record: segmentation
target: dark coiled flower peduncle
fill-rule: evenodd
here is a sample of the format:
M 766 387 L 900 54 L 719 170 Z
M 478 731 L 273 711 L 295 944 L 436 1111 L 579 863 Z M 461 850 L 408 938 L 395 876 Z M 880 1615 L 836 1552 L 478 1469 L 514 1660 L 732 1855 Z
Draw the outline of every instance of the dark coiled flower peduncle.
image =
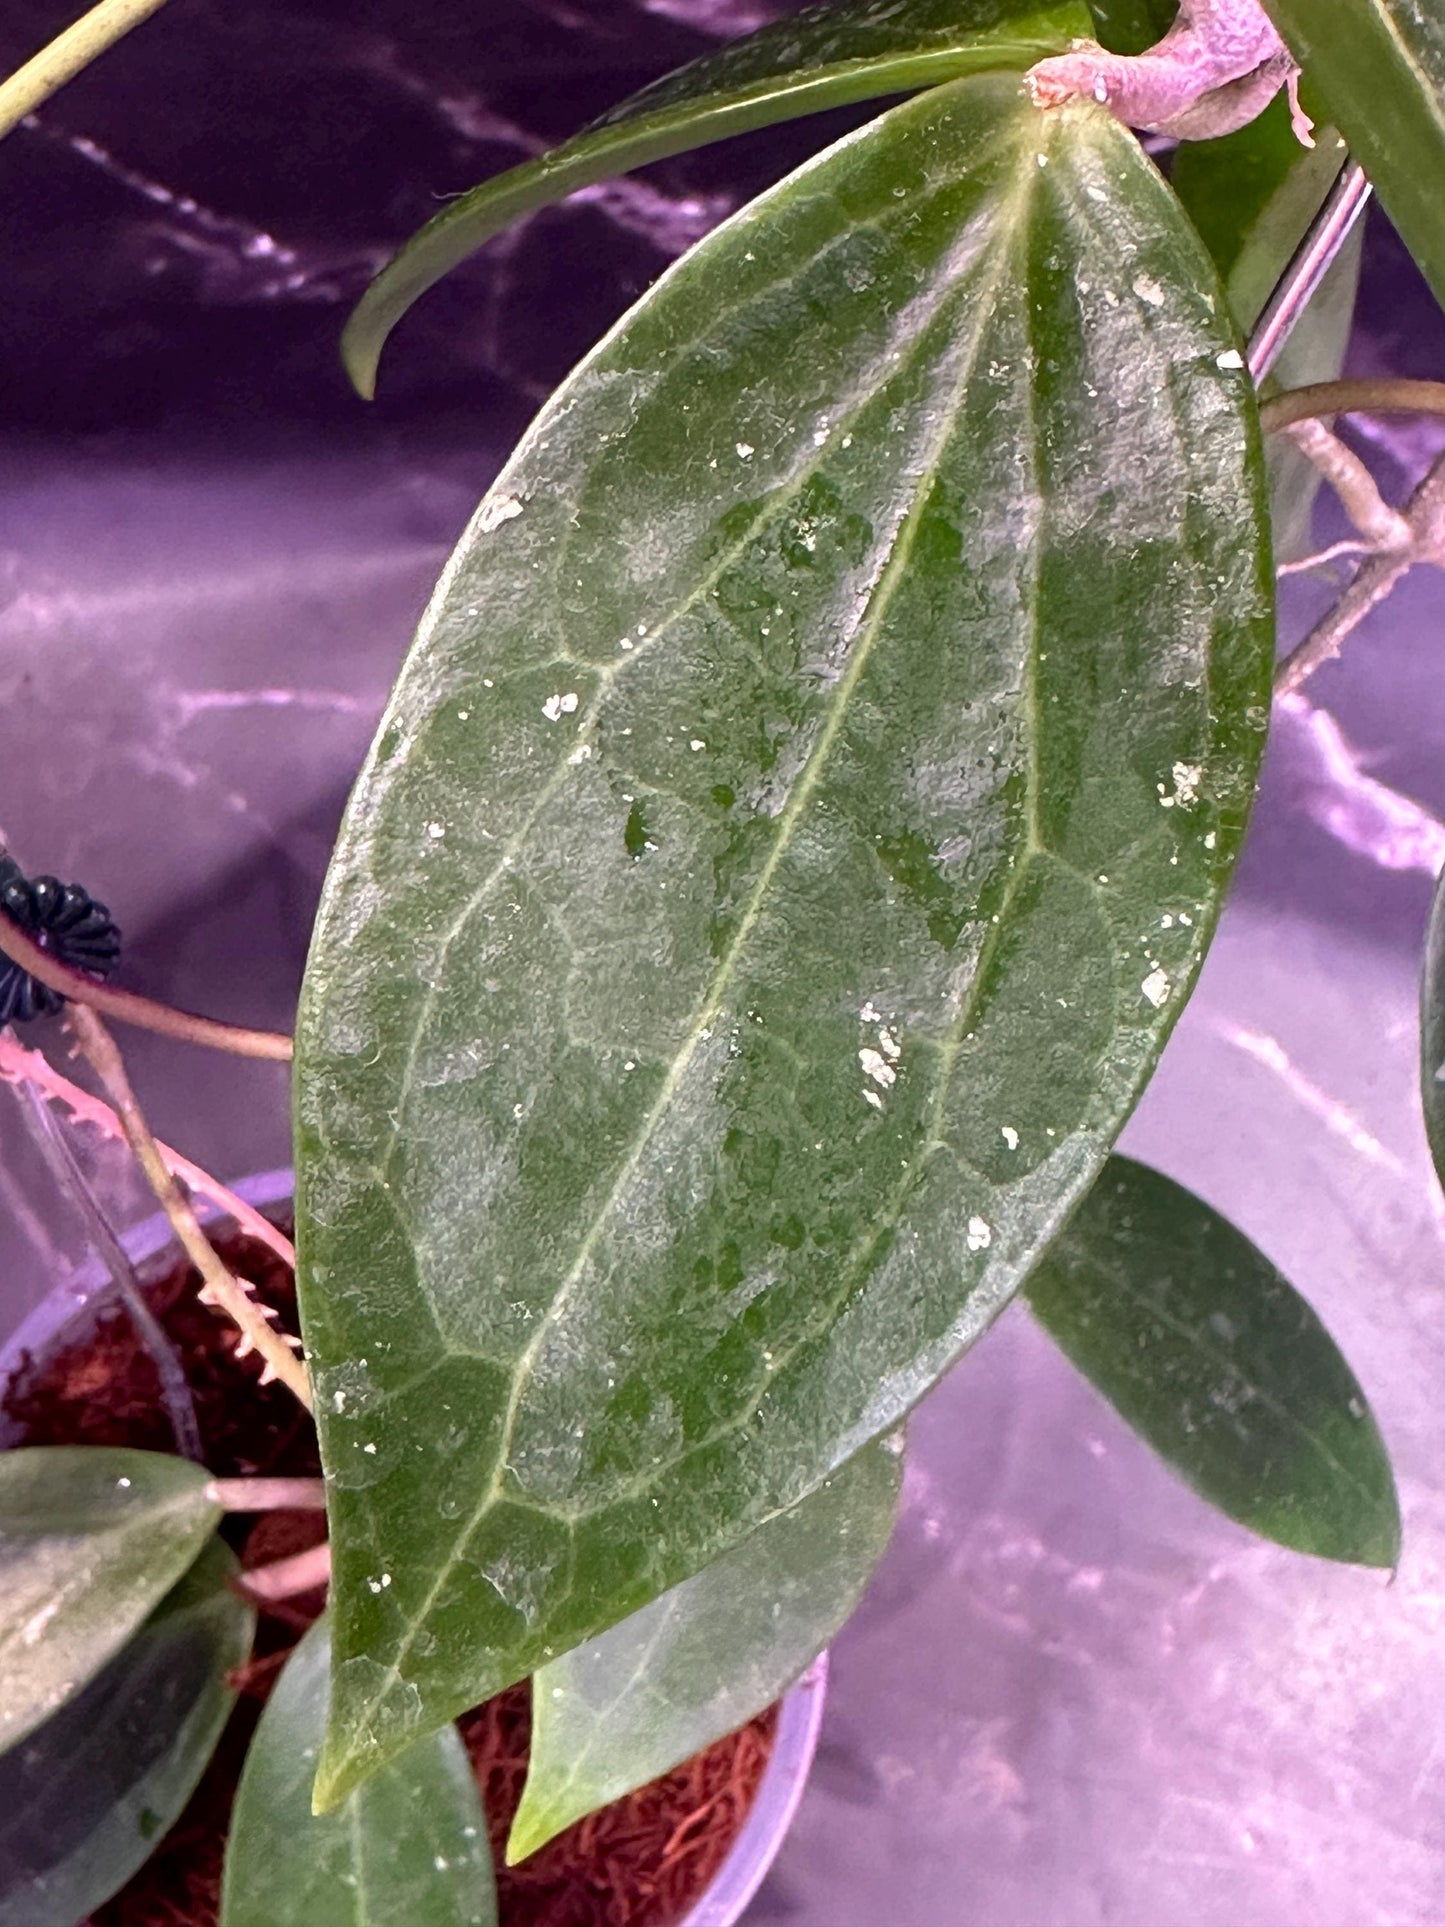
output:
M 107 908 L 76 884 L 65 885 L 49 874 L 28 880 L 13 859 L 0 855 L 0 908 L 22 931 L 61 962 L 100 981 L 110 977 L 119 961 L 121 935 Z M 62 994 L 43 984 L 10 958 L 0 956 L 0 1024 L 56 1014 L 66 1001 Z

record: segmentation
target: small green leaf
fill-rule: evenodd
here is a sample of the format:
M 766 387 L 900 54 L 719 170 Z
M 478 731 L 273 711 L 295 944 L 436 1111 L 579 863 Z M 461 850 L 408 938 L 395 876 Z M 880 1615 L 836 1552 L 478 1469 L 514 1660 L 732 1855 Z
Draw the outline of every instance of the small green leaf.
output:
M 143 1627 L 85 1688 L 24 1742 L 0 1758 L 0 1927 L 71 1927 L 121 1888 L 148 1859 L 182 1812 L 216 1746 L 235 1698 L 227 1676 L 250 1656 L 255 1612 L 228 1584 L 239 1568 L 223 1543 L 213 1539 Z
M 1187 997 L 1242 836 L 1268 713 L 1272 602 L 1253 396 L 1212 268 L 1175 199 L 1130 135 L 1091 101 L 1041 115 L 1004 76 L 931 91 L 838 145 L 708 239 L 656 287 L 546 407 L 450 562 L 351 802 L 314 935 L 296 1041 L 300 1281 L 332 1517 L 337 1682 L 319 1797 L 331 1802 L 413 1737 L 625 1617 L 736 1545 L 899 1419 L 996 1315 L 1095 1174 Z
M 848 1619 L 887 1545 L 893 1524 L 902 1467 L 900 1439 L 869 1446 L 800 1504 L 762 1527 L 735 1550 L 615 1627 L 539 1670 L 533 1681 L 533 1721 L 528 1779 L 508 1845 L 508 1863 L 520 1861 L 583 1816 L 658 1778 L 765 1710 L 804 1670 Z
M 1265 0 L 1265 6 L 1319 94 L 1329 115 L 1363 165 L 1392 220 L 1441 302 L 1445 303 L 1445 61 L 1445 10 L 1434 0 Z
M 1036 61 L 1063 50 L 1088 21 L 1080 0 L 827 0 L 704 57 L 654 84 L 554 151 L 487 181 L 448 204 L 400 250 L 369 288 L 344 331 L 341 353 L 358 391 L 368 398 L 374 393 L 377 363 L 389 333 L 422 294 L 507 225 L 586 186 L 738 134 L 832 108 L 919 89 L 977 72 L 1010 68 L 1021 73 Z
M 1286 1546 L 1325 1558 L 1390 1569 L 1399 1559 L 1400 1517 L 1389 1457 L 1363 1394 L 1342 1355 L 1310 1307 L 1251 1242 L 1201 1200 L 1155 1171 L 1116 1156 L 1028 1281 L 1027 1294 L 1034 1313 L 1071 1361 L 1188 1484 L 1233 1519 Z
M 444 1727 L 407 1751 L 329 1814 L 311 1813 L 312 1786 L 327 1716 L 330 1639 L 325 1619 L 311 1629 L 286 1662 L 251 1746 L 235 1803 L 225 1861 L 221 1927 L 495 1927 L 495 1889 L 484 1814 L 466 1750 L 454 1727 Z
M 207 1498 L 208 1473 L 184 1460 L 158 1453 L 94 1447 L 31 1447 L 0 1454 L 0 1752 L 14 1745 L 78 1691 L 127 1641 L 193 1560 L 220 1517 L 220 1509 Z
M 1421 993 L 1421 1037 L 1422 1043 L 1421 1088 L 1424 1119 L 1437 1174 L 1445 1186 L 1445 874 L 1440 878 L 1433 900 L 1425 948 Z

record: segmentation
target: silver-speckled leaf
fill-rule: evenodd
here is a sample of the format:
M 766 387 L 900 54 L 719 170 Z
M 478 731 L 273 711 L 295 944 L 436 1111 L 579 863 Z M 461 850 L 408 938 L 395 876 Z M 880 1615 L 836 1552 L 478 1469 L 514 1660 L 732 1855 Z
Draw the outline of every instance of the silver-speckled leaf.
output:
M 1195 234 L 1134 140 L 1091 102 L 1041 116 L 1006 78 L 937 89 L 840 144 L 721 229 L 666 277 L 557 393 L 484 503 L 443 578 L 352 801 L 325 892 L 299 1016 L 297 1082 L 300 1286 L 331 1500 L 337 1678 L 320 1797 L 331 1801 L 427 1729 L 625 1616 L 734 1546 L 898 1420 L 999 1311 L 1095 1174 L 1187 997 L 1240 842 L 1266 723 L 1272 628 L 1261 468 L 1251 394 L 1221 291 Z

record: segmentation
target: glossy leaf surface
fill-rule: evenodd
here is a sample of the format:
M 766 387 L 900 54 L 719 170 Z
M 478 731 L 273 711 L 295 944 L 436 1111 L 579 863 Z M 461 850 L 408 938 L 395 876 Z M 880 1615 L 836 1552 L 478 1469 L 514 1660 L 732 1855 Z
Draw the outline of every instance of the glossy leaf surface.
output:
M 1256 1246 L 1204 1202 L 1155 1171 L 1117 1156 L 1029 1280 L 1027 1294 L 1034 1313 L 1075 1365 L 1188 1484 L 1230 1517 L 1285 1546 L 1331 1559 L 1391 1568 L 1399 1557 L 1400 1517 L 1389 1457 L 1358 1382 L 1318 1317 Z
M 332 1812 L 318 1817 L 311 1812 L 311 1791 L 329 1703 L 329 1634 L 324 1620 L 312 1628 L 287 1661 L 251 1744 L 234 1808 L 226 1855 L 220 1927 L 494 1927 L 495 1889 L 486 1828 L 476 1781 L 464 1745 L 454 1727 L 445 1727 L 413 1747 Z
M 239 1568 L 224 1544 L 212 1539 L 178 1585 L 122 1651 L 50 1720 L 0 1759 L 0 1927 L 70 1927 L 121 1888 L 148 1859 L 183 1810 L 214 1750 L 235 1698 L 226 1676 L 249 1658 L 255 1613 L 227 1584 Z
M 297 1090 L 301 1292 L 331 1499 L 339 1671 L 322 1793 L 333 1799 L 407 1740 L 641 1607 L 794 1503 L 903 1414 L 995 1316 L 1098 1168 L 1187 995 L 1241 837 L 1266 720 L 1272 622 L 1253 404 L 1219 290 L 1192 228 L 1131 137 L 1091 102 L 1039 116 L 1008 77 L 933 91 L 845 141 L 719 231 L 667 276 L 555 396 L 484 504 L 443 579 L 353 799 L 325 894 L 299 1016 Z
M 1440 301 L 1445 302 L 1445 76 L 1445 11 L 1433 0 L 1263 0 L 1324 103 L 1329 116 L 1359 158 L 1391 218 Z
M 406 244 L 366 293 L 343 334 L 342 354 L 357 389 L 367 397 L 374 392 L 377 364 L 386 338 L 412 304 L 456 265 L 512 222 L 592 184 L 725 138 L 823 110 L 935 85 L 974 72 L 1008 69 L 1021 73 L 1036 61 L 1063 50 L 1088 25 L 1083 0 L 850 0 L 826 0 L 699 60 L 641 92 L 563 146 L 492 179 L 452 201 Z
M 575 1821 L 664 1774 L 764 1711 L 793 1683 L 846 1622 L 888 1543 L 896 1508 L 902 1465 L 900 1439 L 869 1446 L 796 1507 L 766 1524 L 730 1553 L 621 1623 L 535 1674 L 529 1775 L 508 1845 L 508 1861 L 522 1860 Z
M 1437 1173 L 1445 1185 L 1445 879 L 1437 885 L 1430 918 L 1422 977 L 1421 1014 L 1422 1061 L 1421 1074 L 1422 1103 L 1427 1134 Z
M 221 1515 L 206 1497 L 208 1474 L 185 1460 L 158 1453 L 95 1447 L 31 1447 L 0 1454 L 0 1751 L 14 1745 L 78 1691 L 124 1644 L 191 1563 Z

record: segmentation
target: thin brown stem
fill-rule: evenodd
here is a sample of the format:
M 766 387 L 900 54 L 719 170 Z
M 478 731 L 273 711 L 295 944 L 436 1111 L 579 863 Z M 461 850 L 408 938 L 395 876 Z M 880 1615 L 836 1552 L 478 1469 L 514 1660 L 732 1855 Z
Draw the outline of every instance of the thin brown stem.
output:
M 1274 687 L 1277 695 L 1296 694 L 1318 667 L 1340 655 L 1345 640 L 1390 593 L 1413 566 L 1424 561 L 1445 567 L 1445 458 L 1439 458 L 1413 493 L 1401 517 L 1409 540 L 1403 548 L 1394 543 L 1378 546 L 1356 573 L 1343 595 L 1277 670 Z
M 328 1583 L 330 1575 L 330 1546 L 324 1543 L 244 1574 L 236 1582 L 238 1588 L 258 1603 L 270 1604 L 286 1600 Z
M 235 1026 L 186 1012 L 102 983 L 68 966 L 32 939 L 10 918 L 0 913 L 0 950 L 38 981 L 76 1005 L 88 1006 L 106 1017 L 173 1038 L 244 1056 L 280 1062 L 290 1061 L 293 1053 L 292 1041 L 287 1035 Z
M 1345 592 L 1315 628 L 1278 666 L 1273 689 L 1277 697 L 1297 693 L 1318 667 L 1339 656 L 1347 638 L 1376 606 L 1383 601 L 1412 566 L 1412 556 L 1387 553 L 1372 555 L 1357 572 Z
M 1316 384 L 1287 392 L 1262 404 L 1261 421 L 1266 435 L 1277 432 L 1297 422 L 1354 412 L 1387 413 L 1414 412 L 1445 416 L 1445 382 L 1396 378 L 1350 379 Z
M 208 1486 L 206 1496 L 228 1513 L 260 1513 L 279 1510 L 325 1510 L 325 1482 L 319 1478 L 288 1477 L 213 1479 Z
M 202 1300 L 224 1311 L 242 1332 L 242 1355 L 254 1348 L 264 1360 L 263 1383 L 273 1377 L 283 1382 L 308 1411 L 313 1407 L 306 1369 L 292 1351 L 285 1335 L 271 1328 L 266 1311 L 231 1273 L 208 1242 L 183 1191 L 171 1174 L 135 1096 L 117 1046 L 95 1010 L 77 1004 L 68 1011 L 68 1024 L 81 1050 L 99 1078 L 119 1118 L 129 1144 L 188 1257 L 203 1277 Z

